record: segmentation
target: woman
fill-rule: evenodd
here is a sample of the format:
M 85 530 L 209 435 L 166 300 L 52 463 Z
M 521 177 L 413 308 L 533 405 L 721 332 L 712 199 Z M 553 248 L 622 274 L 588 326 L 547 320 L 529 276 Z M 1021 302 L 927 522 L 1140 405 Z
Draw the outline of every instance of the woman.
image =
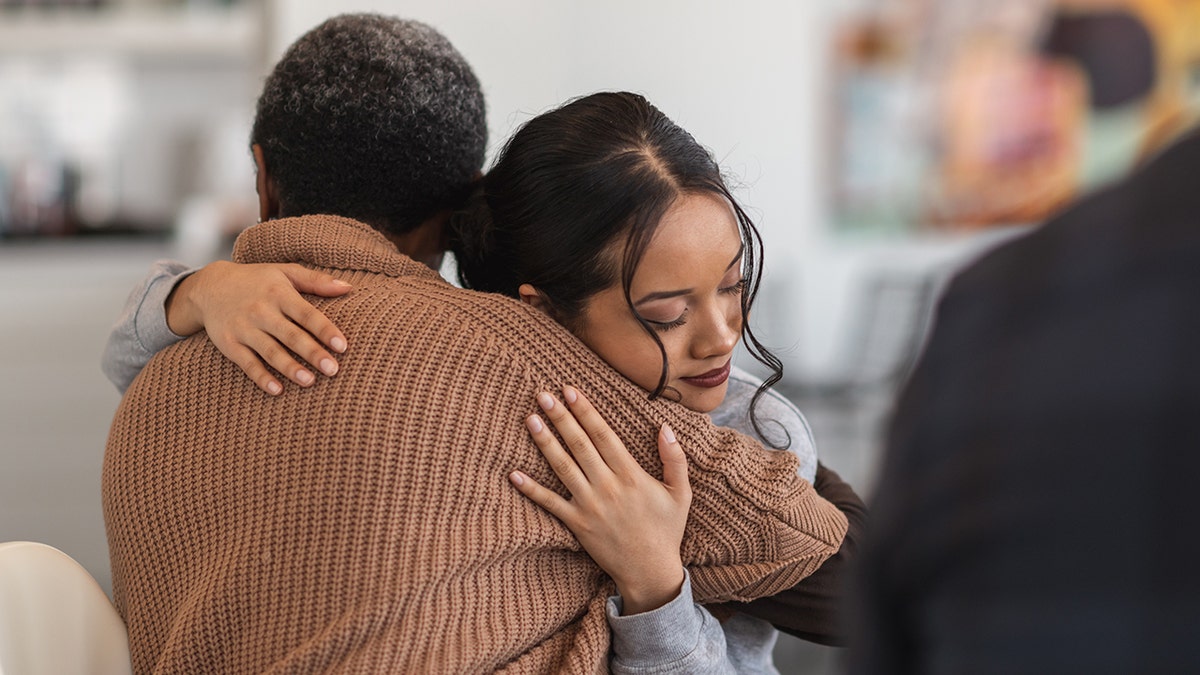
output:
M 531 120 L 511 138 L 467 209 L 451 220 L 460 279 L 466 287 L 518 297 L 559 321 L 622 374 L 656 396 L 665 395 L 696 411 L 721 413 L 721 421 L 748 421 L 730 425 L 777 448 L 794 441 L 802 450 L 811 483 L 816 462 L 802 416 L 776 404 L 766 420 L 759 420 L 758 403 L 781 374 L 780 362 L 756 341 L 746 321 L 759 280 L 761 243 L 753 224 L 729 193 L 709 152 L 642 97 L 631 93 L 602 93 L 584 97 Z M 608 542 L 595 531 L 620 504 L 582 515 L 576 488 L 570 502 L 518 472 L 512 480 L 525 494 L 563 520 L 625 595 L 621 580 L 629 559 L 619 542 L 626 522 L 616 522 Z M 725 624 L 729 661 L 739 672 L 770 672 L 775 632 L 767 623 L 740 614 Z M 748 351 L 773 371 L 773 376 L 748 392 L 748 377 L 738 372 L 730 385 L 731 356 L 741 334 L 746 336 Z M 682 520 L 674 532 L 663 532 L 658 553 L 639 549 L 639 558 L 671 561 L 657 569 L 677 572 Z M 557 456 L 552 437 L 536 417 L 530 420 L 531 431 L 555 467 L 568 465 Z M 595 493 L 581 471 L 559 473 L 567 487 L 578 486 L 588 498 Z M 608 615 L 616 633 L 622 628 L 612 605 Z M 642 580 L 656 571 L 641 569 Z M 616 664 L 622 662 L 618 638 Z M 737 393 L 726 401 L 730 387 Z
M 532 120 L 512 138 L 469 206 L 453 219 L 452 243 L 465 286 L 518 297 L 555 318 L 619 371 L 654 396 L 667 396 L 776 447 L 794 446 L 805 461 L 804 476 L 813 482 L 816 458 L 802 416 L 767 388 L 780 376 L 779 364 L 750 334 L 746 320 L 758 283 L 761 245 L 753 225 L 729 194 L 708 151 L 638 95 L 608 92 L 583 98 Z M 568 456 L 539 416 L 528 419 L 531 434 L 573 496 L 569 502 L 517 471 L 510 478 L 523 493 L 563 520 L 617 585 L 620 596 L 609 603 L 609 619 L 614 631 L 615 669 L 647 662 L 667 663 L 679 672 L 718 666 L 743 672 L 770 672 L 775 630 L 764 622 L 740 614 L 719 625 L 708 612 L 693 609 L 678 549 L 687 515 L 686 475 L 667 468 L 665 484 L 653 479 L 621 450 L 605 446 L 603 422 L 588 419 L 586 399 L 570 388 L 563 393 L 583 427 L 554 399 L 540 396 L 539 403 L 572 447 Z M 767 383 L 759 383 L 729 366 L 733 350 L 744 333 L 751 353 L 775 372 Z M 597 440 L 591 451 L 575 444 L 583 431 Z M 672 652 L 678 644 L 706 646 L 682 655 Z M 339 337 L 319 328 L 329 344 Z M 665 517 L 646 519 L 648 509 Z M 666 638 L 655 630 L 666 625 Z

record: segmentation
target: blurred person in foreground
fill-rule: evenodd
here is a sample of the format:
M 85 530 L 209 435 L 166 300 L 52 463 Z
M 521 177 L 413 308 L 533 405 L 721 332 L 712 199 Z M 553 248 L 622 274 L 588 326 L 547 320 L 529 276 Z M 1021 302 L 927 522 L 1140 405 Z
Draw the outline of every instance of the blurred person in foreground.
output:
M 649 468 L 671 459 L 674 477 L 687 465 L 688 528 L 672 547 L 687 565 L 697 601 L 747 600 L 790 590 L 836 552 L 846 528 L 846 517 L 797 476 L 794 456 L 770 451 L 674 402 L 646 395 L 544 314 L 513 299 L 454 288 L 436 275 L 448 212 L 463 200 L 483 161 L 483 98 L 471 69 L 445 39 L 426 25 L 371 15 L 349 15 L 325 21 L 291 47 L 265 83 L 252 136 L 262 223 L 239 236 L 233 257 L 242 262 L 292 262 L 353 284 L 354 291 L 318 304 L 356 346 L 343 354 L 339 376 L 287 396 L 265 397 L 201 334 L 166 349 L 148 363 L 129 389 L 115 417 L 105 458 L 103 494 L 117 605 L 128 624 L 134 664 L 139 672 L 391 671 L 398 672 L 592 672 L 606 668 L 609 638 L 604 609 L 613 584 L 560 521 L 536 509 L 503 479 L 516 465 L 542 485 L 557 485 L 523 426 L 535 395 L 578 461 L 600 454 L 631 453 Z M 596 392 L 597 408 L 617 429 L 609 433 L 581 391 Z M 563 388 L 565 407 L 545 392 Z M 663 520 L 651 509 L 644 522 Z
M 1200 134 L 1192 129 L 1127 178 L 1084 199 L 1025 236 L 980 258 L 951 283 L 941 302 L 931 340 L 898 404 L 862 553 L 851 654 L 851 673 L 1200 673 L 1200 579 L 1194 571 L 1200 556 L 1200 506 L 1189 492 L 1200 471 L 1200 194 Z

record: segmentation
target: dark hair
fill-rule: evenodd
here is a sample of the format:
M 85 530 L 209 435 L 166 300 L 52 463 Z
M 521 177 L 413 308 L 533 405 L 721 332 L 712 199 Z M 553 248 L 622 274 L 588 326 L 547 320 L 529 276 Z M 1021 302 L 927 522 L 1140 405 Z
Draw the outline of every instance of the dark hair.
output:
M 484 101 L 479 82 L 463 56 L 436 30 L 419 22 L 371 14 L 349 14 L 327 20 L 292 43 L 263 85 L 250 142 L 261 145 L 270 174 L 275 181 L 287 215 L 326 213 L 359 219 L 382 231 L 399 234 L 415 227 L 439 211 L 461 207 L 484 161 L 487 133 Z
M 663 353 L 662 373 L 652 399 L 667 391 L 668 364 L 665 348 L 651 325 L 634 311 L 630 291 L 633 275 L 663 216 L 681 195 L 704 193 L 721 196 L 733 206 L 744 247 L 744 276 L 747 282 L 741 301 L 742 333 L 748 352 L 773 371 L 751 400 L 751 421 L 764 439 L 754 411 L 762 394 L 782 377 L 782 363 L 755 338 L 746 319 L 760 285 L 762 242 L 755 226 L 727 189 L 716 162 L 704 147 L 640 95 L 624 92 L 605 92 L 583 97 L 529 121 L 510 139 L 464 209 L 451 218 L 451 247 L 457 259 L 460 280 L 466 287 L 518 297 L 518 287 L 526 282 L 539 290 L 557 321 L 571 329 L 589 297 L 619 282 L 631 311 Z M 611 244 L 627 232 L 626 244 L 619 258 L 611 254 Z

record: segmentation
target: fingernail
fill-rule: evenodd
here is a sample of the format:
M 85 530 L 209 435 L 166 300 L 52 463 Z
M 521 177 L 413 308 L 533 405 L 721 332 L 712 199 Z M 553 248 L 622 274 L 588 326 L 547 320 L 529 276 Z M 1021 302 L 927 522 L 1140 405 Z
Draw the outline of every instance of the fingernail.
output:
M 331 359 L 326 358 L 321 360 L 319 366 L 322 372 L 328 376 L 332 376 L 336 374 L 338 370 L 338 365 Z
M 554 398 L 547 393 L 543 392 L 537 395 L 537 401 L 542 408 L 547 411 L 552 410 L 554 406 Z
M 667 442 L 673 444 L 677 442 L 675 435 L 673 431 L 669 425 L 664 423 L 662 430 L 664 438 Z
M 277 395 L 281 393 L 282 389 L 281 385 L 277 381 L 272 381 L 267 384 L 267 389 L 269 393 L 273 395 Z
M 544 426 L 540 418 L 536 415 L 532 415 L 527 418 L 527 427 L 534 433 L 539 433 L 543 430 Z
M 296 374 L 296 378 L 300 384 L 305 385 L 312 384 L 315 378 L 311 373 L 306 370 L 300 369 Z
M 511 482 L 516 486 L 521 486 L 524 482 L 524 478 L 520 472 L 514 471 L 509 476 Z
M 563 394 L 568 404 L 574 404 L 577 399 L 577 392 L 571 387 L 568 386 L 563 388 Z
M 344 338 L 340 337 L 334 337 L 330 342 L 331 347 L 336 351 L 340 353 L 346 352 L 347 344 Z
M 353 286 L 351 284 L 340 279 L 334 279 L 332 283 L 336 286 L 340 287 L 349 288 Z

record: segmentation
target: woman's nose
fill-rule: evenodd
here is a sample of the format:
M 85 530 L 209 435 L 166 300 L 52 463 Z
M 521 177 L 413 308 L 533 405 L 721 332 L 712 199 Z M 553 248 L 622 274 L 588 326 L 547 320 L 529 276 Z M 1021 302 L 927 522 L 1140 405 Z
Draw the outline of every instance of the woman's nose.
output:
M 697 334 L 693 344 L 693 358 L 704 359 L 731 353 L 739 340 L 741 328 L 741 317 L 740 310 L 733 312 L 720 308 L 714 308 L 706 313 L 704 322 Z

